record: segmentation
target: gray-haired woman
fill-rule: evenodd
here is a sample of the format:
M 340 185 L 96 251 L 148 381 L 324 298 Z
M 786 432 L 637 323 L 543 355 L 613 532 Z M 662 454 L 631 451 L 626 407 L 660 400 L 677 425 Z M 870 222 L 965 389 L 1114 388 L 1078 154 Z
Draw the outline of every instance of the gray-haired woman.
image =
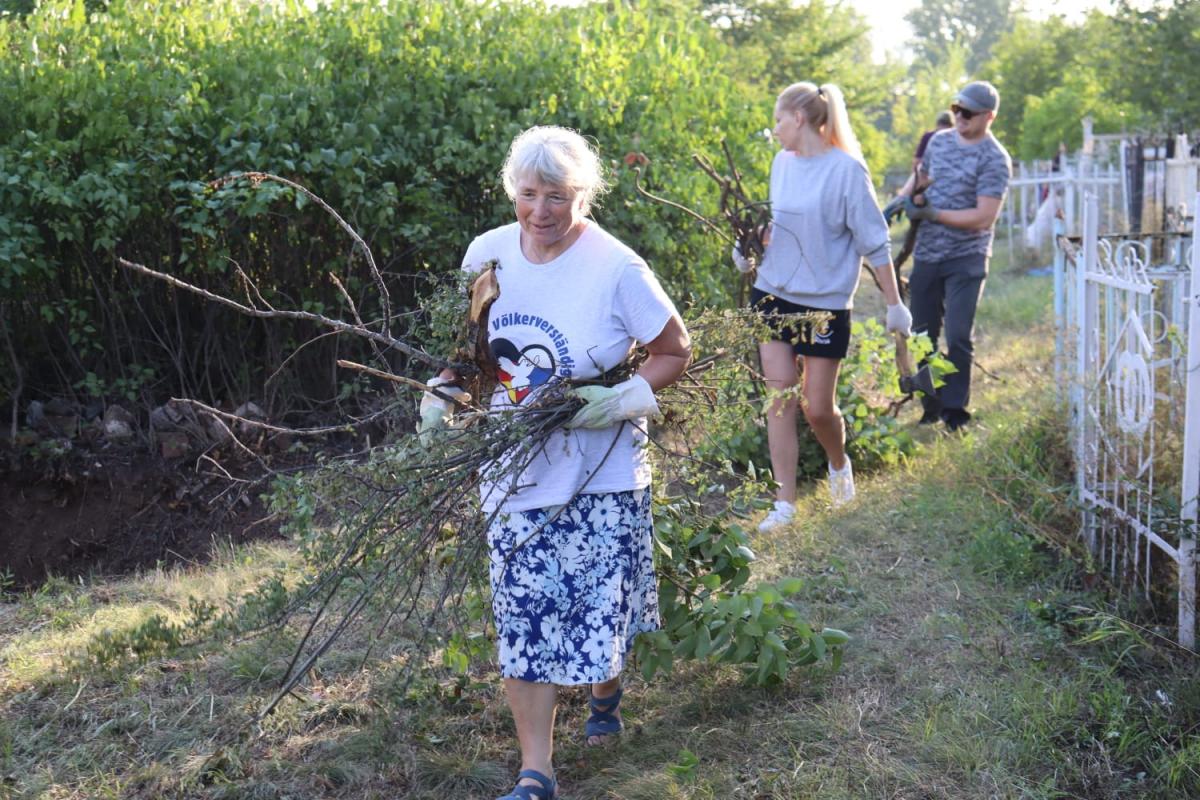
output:
M 620 674 L 635 635 L 660 625 L 651 545 L 650 472 L 646 450 L 646 418 L 659 412 L 653 393 L 677 381 L 690 359 L 690 340 L 680 316 L 643 259 L 588 217 L 592 200 L 606 188 L 598 155 L 578 133 L 549 125 L 526 130 L 513 141 L 501 176 L 515 208 L 516 222 L 484 233 L 469 245 L 462 267 L 473 272 L 495 259 L 500 293 L 489 313 L 489 347 L 499 366 L 499 381 L 491 402 L 493 410 L 530 404 L 544 387 L 558 381 L 594 378 L 622 363 L 637 343 L 649 353 L 634 377 L 612 387 L 590 386 L 576 390 L 587 402 L 564 431 L 557 432 L 519 477 L 484 486 L 483 511 L 498 512 L 489 531 L 490 574 L 501 669 L 521 748 L 521 768 L 515 788 L 503 800 L 548 800 L 558 795 L 552 760 L 557 685 L 590 685 L 591 715 L 584 728 L 588 744 L 599 744 L 620 731 Z

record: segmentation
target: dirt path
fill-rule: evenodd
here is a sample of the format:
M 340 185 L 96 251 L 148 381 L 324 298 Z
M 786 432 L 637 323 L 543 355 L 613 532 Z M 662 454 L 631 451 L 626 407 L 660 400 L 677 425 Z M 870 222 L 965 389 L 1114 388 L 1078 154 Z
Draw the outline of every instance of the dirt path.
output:
M 1045 684 L 1054 683 L 1061 642 L 1046 641 L 1046 629 L 1030 622 L 1026 603 L 1041 590 L 1030 581 L 1052 579 L 1051 559 L 1017 536 L 1014 517 L 995 503 L 982 462 L 1044 410 L 1053 340 L 1041 314 L 1046 283 L 1020 277 L 997 297 L 987 298 L 981 313 L 979 355 L 1000 381 L 976 375 L 976 419 L 964 437 L 933 428 L 917 429 L 923 448 L 907 467 L 860 478 L 860 499 L 848 510 L 830 512 L 821 486 L 803 498 L 798 524 L 759 543 L 759 552 L 779 573 L 805 577 L 804 603 L 813 621 L 843 628 L 855 638 L 838 675 L 794 680 L 781 693 L 747 691 L 726 678 L 692 674 L 668 687 L 650 686 L 646 705 L 673 718 L 688 733 L 672 746 L 698 754 L 709 789 L 663 779 L 653 791 L 644 791 L 645 775 L 606 791 L 621 797 L 684 796 L 867 798 L 977 798 L 1043 796 L 1115 797 L 1106 793 L 1072 795 L 1069 777 L 1055 789 L 1055 754 L 1022 739 L 1016 709 L 1023 702 L 1042 704 Z M 603 778 L 588 779 L 579 797 L 604 797 Z M 677 698 L 689 697 L 693 713 L 679 712 Z M 696 700 L 694 682 L 713 684 Z M 658 753 L 678 765 L 678 754 Z
M 65 577 L 120 575 L 160 565 L 204 562 L 216 541 L 239 544 L 278 536 L 278 530 L 255 492 L 229 497 L 228 482 L 204 478 L 190 463 L 168 462 L 147 454 L 143 448 L 115 458 L 106 453 L 75 458 L 68 469 L 59 468 L 53 475 L 31 470 L 0 474 L 0 576 L 8 575 L 14 588 L 35 588 L 49 575 Z

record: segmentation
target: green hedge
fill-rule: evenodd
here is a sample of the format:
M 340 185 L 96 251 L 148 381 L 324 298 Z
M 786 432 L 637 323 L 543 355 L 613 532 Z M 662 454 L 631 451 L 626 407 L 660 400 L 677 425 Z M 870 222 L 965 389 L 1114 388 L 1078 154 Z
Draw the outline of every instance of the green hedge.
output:
M 418 306 L 423 276 L 453 270 L 473 235 L 513 218 L 496 176 L 507 145 L 517 132 L 537 122 L 567 125 L 593 137 L 612 166 L 615 188 L 595 214 L 602 223 L 648 258 L 678 301 L 727 302 L 732 281 L 723 246 L 678 212 L 640 200 L 624 156 L 638 151 L 648 157 L 647 184 L 672 198 L 713 211 L 715 188 L 690 162 L 693 151 L 716 157 L 726 136 L 763 193 L 771 149 L 759 135 L 770 101 L 737 91 L 723 71 L 724 47 L 689 5 L 663 0 L 551 9 L 535 3 L 459 0 L 342 1 L 307 10 L 298 3 L 115 0 L 97 12 L 78 2 L 44 2 L 25 16 L 0 17 L 0 301 L 29 397 L 73 390 L 82 395 L 140 395 L 149 402 L 177 392 L 228 403 L 254 398 L 278 411 L 310 408 L 347 395 L 347 379 L 332 367 L 333 356 L 351 354 L 358 345 L 326 339 L 302 350 L 282 378 L 266 378 L 314 330 L 247 319 L 121 271 L 114 258 L 121 255 L 221 292 L 240 294 L 232 264 L 240 265 L 278 307 L 306 307 L 346 314 L 325 272 L 337 272 L 370 317 L 376 307 L 369 278 L 346 236 L 318 209 L 280 187 L 208 189 L 205 182 L 235 171 L 265 170 L 297 180 L 328 201 L 371 243 L 398 306 Z M 15 391 L 15 369 L 0 374 L 0 400 Z

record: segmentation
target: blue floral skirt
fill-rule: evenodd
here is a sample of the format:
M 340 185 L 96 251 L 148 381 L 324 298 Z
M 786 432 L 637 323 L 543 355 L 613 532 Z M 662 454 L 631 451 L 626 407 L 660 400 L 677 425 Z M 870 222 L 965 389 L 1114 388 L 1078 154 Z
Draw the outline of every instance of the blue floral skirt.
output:
M 493 612 L 498 633 L 500 666 L 503 677 L 541 683 L 576 685 L 605 682 L 619 675 L 636 634 L 659 628 L 658 596 L 652 557 L 650 488 L 623 492 L 579 495 L 554 516 L 555 509 L 537 509 L 499 514 L 488 531 Z

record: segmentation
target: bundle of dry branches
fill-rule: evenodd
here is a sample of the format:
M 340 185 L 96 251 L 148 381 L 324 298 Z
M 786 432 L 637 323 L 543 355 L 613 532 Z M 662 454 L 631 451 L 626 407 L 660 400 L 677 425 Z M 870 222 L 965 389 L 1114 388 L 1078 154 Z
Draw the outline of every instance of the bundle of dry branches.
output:
M 680 210 L 699 221 L 715 233 L 724 241 L 732 244 L 751 264 L 751 270 L 744 274 L 740 283 L 737 300 L 739 305 L 745 305 L 749 286 L 753 279 L 754 269 L 761 263 L 765 248 L 765 240 L 772 225 L 770 202 L 751 199 L 742 183 L 742 176 L 735 163 L 726 141 L 722 140 L 721 144 L 729 170 L 729 175 L 721 175 L 712 163 L 702 155 L 694 154 L 693 159 L 703 172 L 716 182 L 720 190 L 717 218 L 711 219 L 681 204 L 651 193 L 641 185 L 641 168 L 635 168 L 635 189 L 643 196 L 655 202 Z
M 742 255 L 756 265 L 760 263 L 765 249 L 764 239 L 771 223 L 770 202 L 751 200 L 742 183 L 742 176 L 735 163 L 726 141 L 722 140 L 721 144 L 729 169 L 729 175 L 721 175 L 704 156 L 697 154 L 692 157 L 703 171 L 718 184 L 721 190 L 718 207 L 721 216 L 734 231 L 734 244 Z
M 693 159 L 704 172 L 717 183 L 721 190 L 718 205 L 718 218 L 713 220 L 681 204 L 654 194 L 641 185 L 641 168 L 635 168 L 635 189 L 645 197 L 653 201 L 679 210 L 698 220 L 725 241 L 733 243 L 744 256 L 755 264 L 760 263 L 765 247 L 764 240 L 771 222 L 770 202 L 751 200 L 743 185 L 741 173 L 737 168 L 726 141 L 722 140 L 722 147 L 730 170 L 729 175 L 721 175 L 707 158 L 699 154 L 694 154 Z M 732 231 L 732 236 L 720 224 L 723 220 Z

